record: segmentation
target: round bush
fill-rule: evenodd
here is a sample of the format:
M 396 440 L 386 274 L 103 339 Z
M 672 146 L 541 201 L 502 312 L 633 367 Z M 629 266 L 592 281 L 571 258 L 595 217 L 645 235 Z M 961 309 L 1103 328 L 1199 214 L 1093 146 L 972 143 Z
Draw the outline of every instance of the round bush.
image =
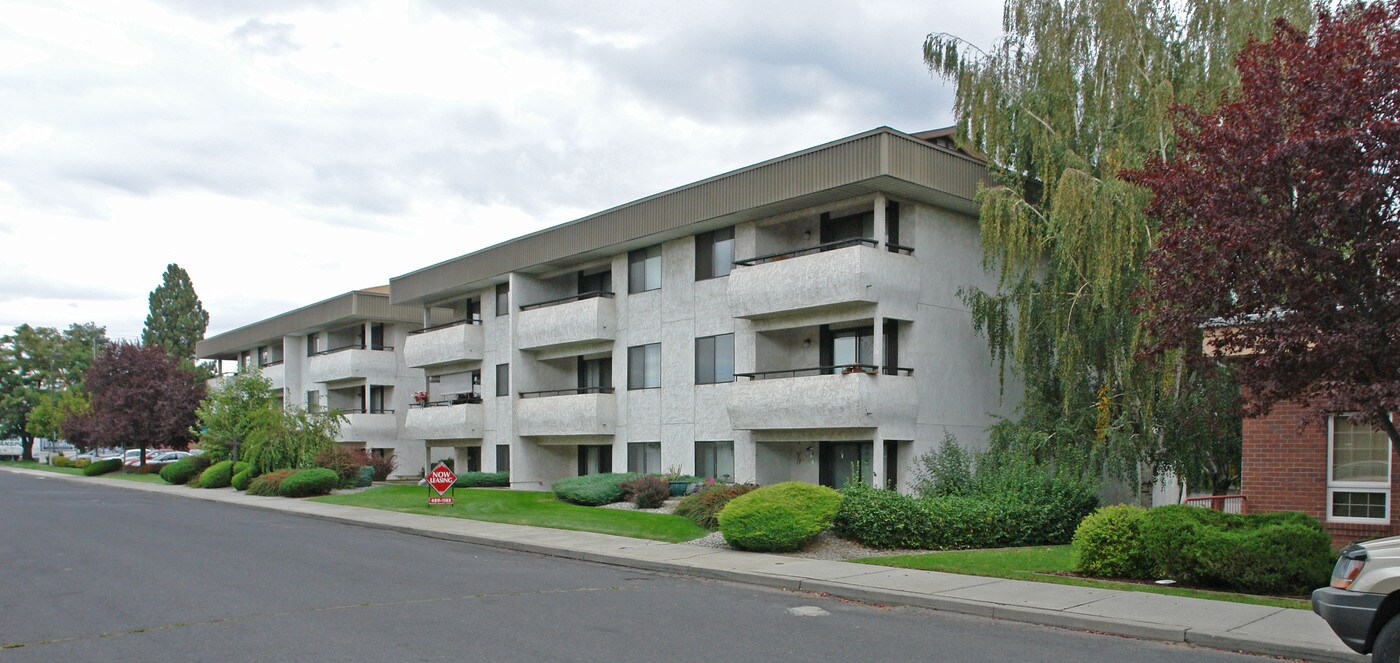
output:
M 339 485 L 340 477 L 335 471 L 324 468 L 312 468 L 297 472 L 283 480 L 278 490 L 278 494 L 283 497 L 296 498 L 327 494 Z
M 565 501 L 586 506 L 598 506 L 623 501 L 622 483 L 638 476 L 632 473 L 604 473 L 567 478 L 554 483 L 551 488 L 558 498 Z
M 1144 578 L 1151 574 L 1141 531 L 1141 524 L 1147 512 L 1144 508 L 1128 505 L 1103 507 L 1084 519 L 1076 530 L 1072 542 L 1076 570 L 1082 574 L 1099 577 L 1130 578 Z
M 249 482 L 247 491 L 248 495 L 267 496 L 277 496 L 282 482 L 297 472 L 297 470 L 275 470 L 256 477 Z
M 228 487 L 231 483 L 233 472 L 233 462 L 229 460 L 225 460 L 214 464 L 203 471 L 199 478 L 199 483 L 200 487 L 208 489 Z
M 735 548 L 752 551 L 775 552 L 798 550 L 818 534 L 830 526 L 840 507 L 841 494 L 830 488 L 799 482 L 786 482 L 760 488 L 731 500 L 718 515 L 719 528 L 728 543 Z
M 60 454 L 49 457 L 49 464 L 54 467 L 64 468 L 73 467 L 73 461 L 67 457 Z
M 85 476 L 96 476 L 118 471 L 122 468 L 123 464 L 121 460 L 116 458 L 95 462 L 90 464 L 82 470 Z
M 670 494 L 670 486 L 666 480 L 654 475 L 645 475 L 623 482 L 621 486 L 625 498 L 633 503 L 640 509 L 654 509 L 662 506 Z
M 372 485 L 375 469 L 373 466 L 367 465 L 359 468 L 353 485 L 356 488 L 368 487 Z
M 244 491 L 248 489 L 249 485 L 254 478 L 253 474 L 251 469 L 245 469 L 233 475 L 230 485 L 238 491 Z
M 718 528 L 717 516 L 732 499 L 754 490 L 758 487 L 750 484 L 727 485 L 723 484 L 713 484 L 682 498 L 678 503 L 674 513 L 692 520 L 702 527 L 712 531 Z
M 1316 519 L 1297 512 L 1240 515 L 1219 512 L 1203 508 L 1172 505 L 1150 509 L 1140 524 L 1145 553 L 1154 576 L 1205 587 L 1217 587 L 1253 593 L 1276 594 L 1282 593 L 1303 594 L 1327 582 L 1333 560 L 1328 534 Z
M 200 476 L 212 463 L 207 454 L 189 456 L 173 463 L 168 464 L 160 470 L 159 476 L 168 483 L 179 485 L 186 484 Z

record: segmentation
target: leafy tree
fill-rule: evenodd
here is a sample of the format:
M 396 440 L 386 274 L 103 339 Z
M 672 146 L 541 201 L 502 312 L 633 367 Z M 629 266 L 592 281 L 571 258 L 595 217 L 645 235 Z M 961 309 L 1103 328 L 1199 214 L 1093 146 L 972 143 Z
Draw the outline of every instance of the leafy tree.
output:
M 168 265 L 162 277 L 162 283 L 149 294 L 149 312 L 146 318 L 142 334 L 142 345 L 157 346 L 179 359 L 193 361 L 195 354 L 195 344 L 203 338 L 209 322 L 209 316 L 195 292 L 192 282 L 187 272 L 175 263 Z
M 929 35 L 923 48 L 929 69 L 956 84 L 955 109 L 959 141 L 989 160 L 991 182 L 979 194 L 983 265 L 1000 276 L 993 292 L 966 287 L 961 294 L 1003 371 L 1010 365 L 1025 381 L 1022 425 L 1046 438 L 1052 448 L 1088 451 L 1088 462 L 1131 477 L 1145 464 L 1144 491 L 1155 473 L 1169 465 L 1167 435 L 1177 427 L 1162 418 L 1180 410 L 1167 405 L 1187 392 L 1218 393 L 1207 384 L 1217 373 L 1197 370 L 1177 356 L 1151 363 L 1138 356 L 1148 343 L 1135 294 L 1145 282 L 1143 261 L 1158 235 L 1155 221 L 1145 213 L 1147 191 L 1119 177 L 1120 170 L 1166 160 L 1175 152 L 1172 109 L 1182 103 L 1210 103 L 1239 83 L 1230 59 L 1254 35 L 1268 34 L 1272 17 L 1285 16 L 1304 23 L 1311 15 L 1307 0 L 1267 0 L 1252 3 L 1205 0 L 1005 0 L 1004 37 L 986 52 L 947 34 Z
M 26 430 L 31 436 L 54 440 L 69 436 L 64 435 L 68 420 L 73 417 L 82 416 L 91 411 L 91 405 L 86 393 L 81 386 L 72 386 L 55 395 L 50 393 L 41 394 L 35 407 L 30 413 L 26 425 Z M 67 440 L 79 447 L 85 447 L 86 440 L 79 435 L 79 439 L 71 439 Z
M 235 438 L 241 443 L 248 441 L 255 426 L 266 419 L 261 413 L 277 407 L 271 381 L 262 374 L 261 370 L 254 367 L 241 367 L 236 374 L 221 381 L 200 404 L 196 411 L 197 422 L 195 430 L 200 439 L 200 446 L 215 459 L 220 460 L 229 457 L 231 444 Z
M 64 333 L 52 327 L 33 327 L 27 324 L 20 325 L 10 334 L 0 337 L 0 438 L 19 437 L 23 444 L 23 458 L 32 459 L 33 434 L 30 429 L 29 418 L 44 397 L 68 388 L 81 388 L 85 371 L 91 365 L 95 351 L 106 345 L 105 329 L 92 323 L 71 325 Z
M 1400 3 L 1393 1 L 1321 13 L 1313 32 L 1280 21 L 1270 41 L 1249 46 L 1238 58 L 1242 90 L 1211 114 L 1186 111 L 1174 155 L 1135 174 L 1156 195 L 1150 211 L 1165 231 L 1151 257 L 1151 328 L 1162 337 L 1158 350 L 1185 345 L 1200 346 L 1202 325 L 1212 324 L 1209 345 L 1216 356 L 1228 356 L 1248 394 L 1246 413 L 1260 416 L 1280 402 L 1305 402 L 1314 420 L 1332 412 L 1353 411 L 1400 443 L 1389 414 L 1400 409 L 1400 169 L 1400 124 L 1395 113 L 1400 100 Z
M 100 446 L 140 448 L 143 453 L 151 444 L 183 446 L 191 440 L 190 428 L 195 421 L 195 411 L 205 392 L 204 381 L 159 347 L 122 342 L 105 347 L 86 375 L 86 387 L 90 395 L 92 409 L 85 426 L 93 444 Z
M 311 412 L 296 406 L 283 409 L 270 404 L 251 413 L 252 418 L 246 442 L 240 447 L 240 459 L 248 463 L 256 475 L 282 469 L 295 469 L 312 467 L 318 455 L 336 445 L 335 439 L 344 417 L 335 411 L 329 413 Z

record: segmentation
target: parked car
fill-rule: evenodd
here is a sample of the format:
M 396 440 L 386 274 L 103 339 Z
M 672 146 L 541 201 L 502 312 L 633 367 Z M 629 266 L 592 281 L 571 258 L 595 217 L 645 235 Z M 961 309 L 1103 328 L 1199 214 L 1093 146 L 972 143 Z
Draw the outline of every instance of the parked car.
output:
M 1325 620 L 1344 643 L 1359 653 L 1371 653 L 1374 663 L 1400 663 L 1400 537 L 1390 537 L 1353 544 L 1343 550 L 1333 570 L 1330 586 L 1315 590 L 1312 595 L 1312 609 Z
M 190 456 L 190 452 L 180 451 L 166 451 L 148 459 L 147 464 L 167 464 Z

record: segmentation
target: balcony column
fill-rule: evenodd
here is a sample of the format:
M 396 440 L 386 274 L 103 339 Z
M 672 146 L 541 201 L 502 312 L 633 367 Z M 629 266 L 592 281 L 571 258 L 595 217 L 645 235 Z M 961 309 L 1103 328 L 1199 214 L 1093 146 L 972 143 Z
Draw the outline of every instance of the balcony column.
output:
M 872 363 L 876 366 L 877 375 L 881 372 L 881 368 L 884 364 L 884 344 L 885 338 L 882 332 L 884 324 L 884 318 L 879 314 L 878 309 L 873 321 Z
M 876 247 L 878 249 L 886 246 L 887 234 L 887 224 L 886 215 L 887 199 L 883 193 L 875 194 L 873 213 L 873 239 L 877 242 Z
M 885 461 L 885 449 L 884 441 L 877 428 L 877 432 L 872 441 L 871 480 L 871 488 L 885 488 L 885 483 L 884 471 L 886 466 Z

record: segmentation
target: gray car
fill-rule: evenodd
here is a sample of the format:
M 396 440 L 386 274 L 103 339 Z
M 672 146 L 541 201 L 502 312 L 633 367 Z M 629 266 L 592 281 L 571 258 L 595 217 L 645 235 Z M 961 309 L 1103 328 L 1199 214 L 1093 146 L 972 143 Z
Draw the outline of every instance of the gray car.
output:
M 1330 586 L 1315 590 L 1312 595 L 1312 609 L 1328 623 L 1345 644 L 1362 654 L 1371 653 L 1376 663 L 1400 663 L 1400 537 L 1390 537 L 1350 545 L 1342 551 L 1333 571 Z

